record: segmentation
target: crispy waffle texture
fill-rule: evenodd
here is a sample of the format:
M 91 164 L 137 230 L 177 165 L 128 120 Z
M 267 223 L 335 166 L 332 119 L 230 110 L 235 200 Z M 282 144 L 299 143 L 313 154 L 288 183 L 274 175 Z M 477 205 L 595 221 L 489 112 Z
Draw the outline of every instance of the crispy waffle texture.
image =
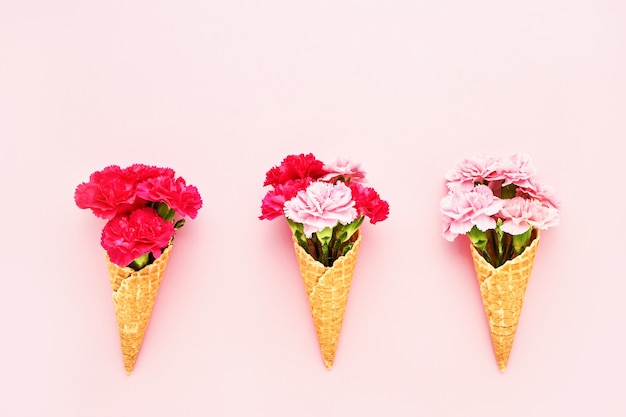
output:
M 328 369 L 332 368 L 348 299 L 350 286 L 356 263 L 361 240 L 361 232 L 357 231 L 358 235 L 351 250 L 344 256 L 337 259 L 331 267 L 326 267 L 311 256 L 299 245 L 294 236 L 293 240 L 295 251 L 304 283 L 314 324 L 317 334 L 323 360 Z
M 125 370 L 129 374 L 133 371 L 151 315 L 159 287 L 164 275 L 171 251 L 173 245 L 169 245 L 155 262 L 138 271 L 128 267 L 121 267 L 111 262 L 107 254 L 107 262 L 111 285 L 113 291 L 112 296 L 114 304 L 120 339 Z
M 470 244 L 473 261 L 490 330 L 493 348 L 500 371 L 505 371 L 513 344 L 521 313 L 525 293 L 532 270 L 539 241 L 539 233 L 531 243 L 520 255 L 497 268 L 488 263 L 476 249 Z

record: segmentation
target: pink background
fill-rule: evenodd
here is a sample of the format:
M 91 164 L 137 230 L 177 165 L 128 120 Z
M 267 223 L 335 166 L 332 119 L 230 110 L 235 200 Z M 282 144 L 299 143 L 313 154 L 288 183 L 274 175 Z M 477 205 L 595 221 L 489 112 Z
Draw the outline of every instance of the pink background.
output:
M 624 415 L 626 276 L 618 266 L 624 258 L 623 144 L 626 137 L 626 4 L 622 1 L 337 1 L 58 1 L 4 0 L 0 2 L 0 121 L 3 237 L 0 244 L 2 264 L 0 416 L 383 416 L 506 416 Z M 522 151 L 532 156 L 541 179 L 558 189 L 563 204 L 560 227 L 544 232 L 509 365 L 504 375 L 497 368 L 465 238 L 450 244 L 440 236 L 439 201 L 444 193 L 443 174 L 463 158 L 478 152 L 505 155 Z M 258 221 L 265 172 L 289 153 L 311 152 L 326 162 L 340 155 L 362 163 L 374 187 L 392 204 L 388 221 L 363 227 L 364 238 L 333 370 L 324 368 L 285 221 Z M 74 187 L 108 164 L 128 165 L 137 162 L 168 166 L 200 189 L 206 205 L 179 234 L 134 374 L 124 374 L 100 234 L 104 222 L 73 204 Z

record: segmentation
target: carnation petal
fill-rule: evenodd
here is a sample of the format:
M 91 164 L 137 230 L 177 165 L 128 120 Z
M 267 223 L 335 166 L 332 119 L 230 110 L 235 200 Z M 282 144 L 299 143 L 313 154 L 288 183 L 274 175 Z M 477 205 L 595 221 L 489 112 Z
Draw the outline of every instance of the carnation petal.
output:
M 508 234 L 515 235 L 519 235 L 525 233 L 531 226 L 527 221 L 523 221 L 518 223 L 512 220 L 505 220 L 501 226 L 501 230 Z
M 495 229 L 496 225 L 496 220 L 490 216 L 488 215 L 481 215 L 474 218 L 473 221 L 474 224 L 479 230 L 484 231 L 492 229 Z
M 341 183 L 333 184 L 320 181 L 316 181 L 311 183 L 306 189 L 298 192 L 296 196 L 284 203 L 284 213 L 287 218 L 295 222 L 303 224 L 306 237 L 311 237 L 312 233 L 323 229 L 326 227 L 332 227 L 338 223 L 347 224 L 353 221 L 357 216 L 357 212 L 354 206 L 354 202 L 351 197 L 351 191 L 345 184 Z

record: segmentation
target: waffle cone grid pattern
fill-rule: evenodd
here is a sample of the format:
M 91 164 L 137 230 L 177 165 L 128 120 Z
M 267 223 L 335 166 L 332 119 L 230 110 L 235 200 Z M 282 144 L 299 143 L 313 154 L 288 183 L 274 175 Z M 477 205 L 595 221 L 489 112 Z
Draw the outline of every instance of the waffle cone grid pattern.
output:
M 166 248 L 155 262 L 138 271 L 128 267 L 121 267 L 111 262 L 107 254 L 107 262 L 111 286 L 113 291 L 112 295 L 120 339 L 125 370 L 129 375 L 134 368 L 150 318 L 160 284 L 163 278 L 172 247 L 171 245 Z
M 317 261 L 302 248 L 293 237 L 295 251 L 309 303 L 310 309 L 317 335 L 323 360 L 328 369 L 332 368 L 348 299 L 350 286 L 356 263 L 361 240 L 361 234 L 359 230 L 358 236 L 351 250 L 344 256 L 337 259 L 331 267 L 326 267 Z
M 488 263 L 476 249 L 470 244 L 473 261 L 480 288 L 483 304 L 490 330 L 493 347 L 498 367 L 502 373 L 506 369 L 520 317 L 526 290 L 532 270 L 539 241 L 539 233 L 536 238 L 520 255 L 497 268 Z

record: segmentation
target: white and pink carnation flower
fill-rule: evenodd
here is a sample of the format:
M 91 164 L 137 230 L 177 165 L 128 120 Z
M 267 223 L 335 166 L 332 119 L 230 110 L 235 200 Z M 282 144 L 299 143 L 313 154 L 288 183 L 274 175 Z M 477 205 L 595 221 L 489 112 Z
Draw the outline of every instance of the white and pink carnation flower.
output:
M 459 235 L 468 233 L 475 226 L 482 231 L 496 228 L 496 221 L 493 216 L 501 210 L 503 205 L 503 201 L 494 195 L 491 189 L 485 185 L 477 185 L 470 191 L 464 191 L 463 187 L 454 188 L 441 200 L 440 207 L 444 224 L 443 231 L 443 235 L 447 240 L 452 241 Z
M 335 184 L 319 181 L 314 181 L 307 188 L 298 192 L 296 196 L 284 203 L 284 215 L 292 221 L 303 225 L 305 236 L 310 239 L 314 233 L 329 227 L 333 227 L 339 223 L 344 225 L 353 222 L 357 217 L 357 213 L 350 189 L 342 181 Z

